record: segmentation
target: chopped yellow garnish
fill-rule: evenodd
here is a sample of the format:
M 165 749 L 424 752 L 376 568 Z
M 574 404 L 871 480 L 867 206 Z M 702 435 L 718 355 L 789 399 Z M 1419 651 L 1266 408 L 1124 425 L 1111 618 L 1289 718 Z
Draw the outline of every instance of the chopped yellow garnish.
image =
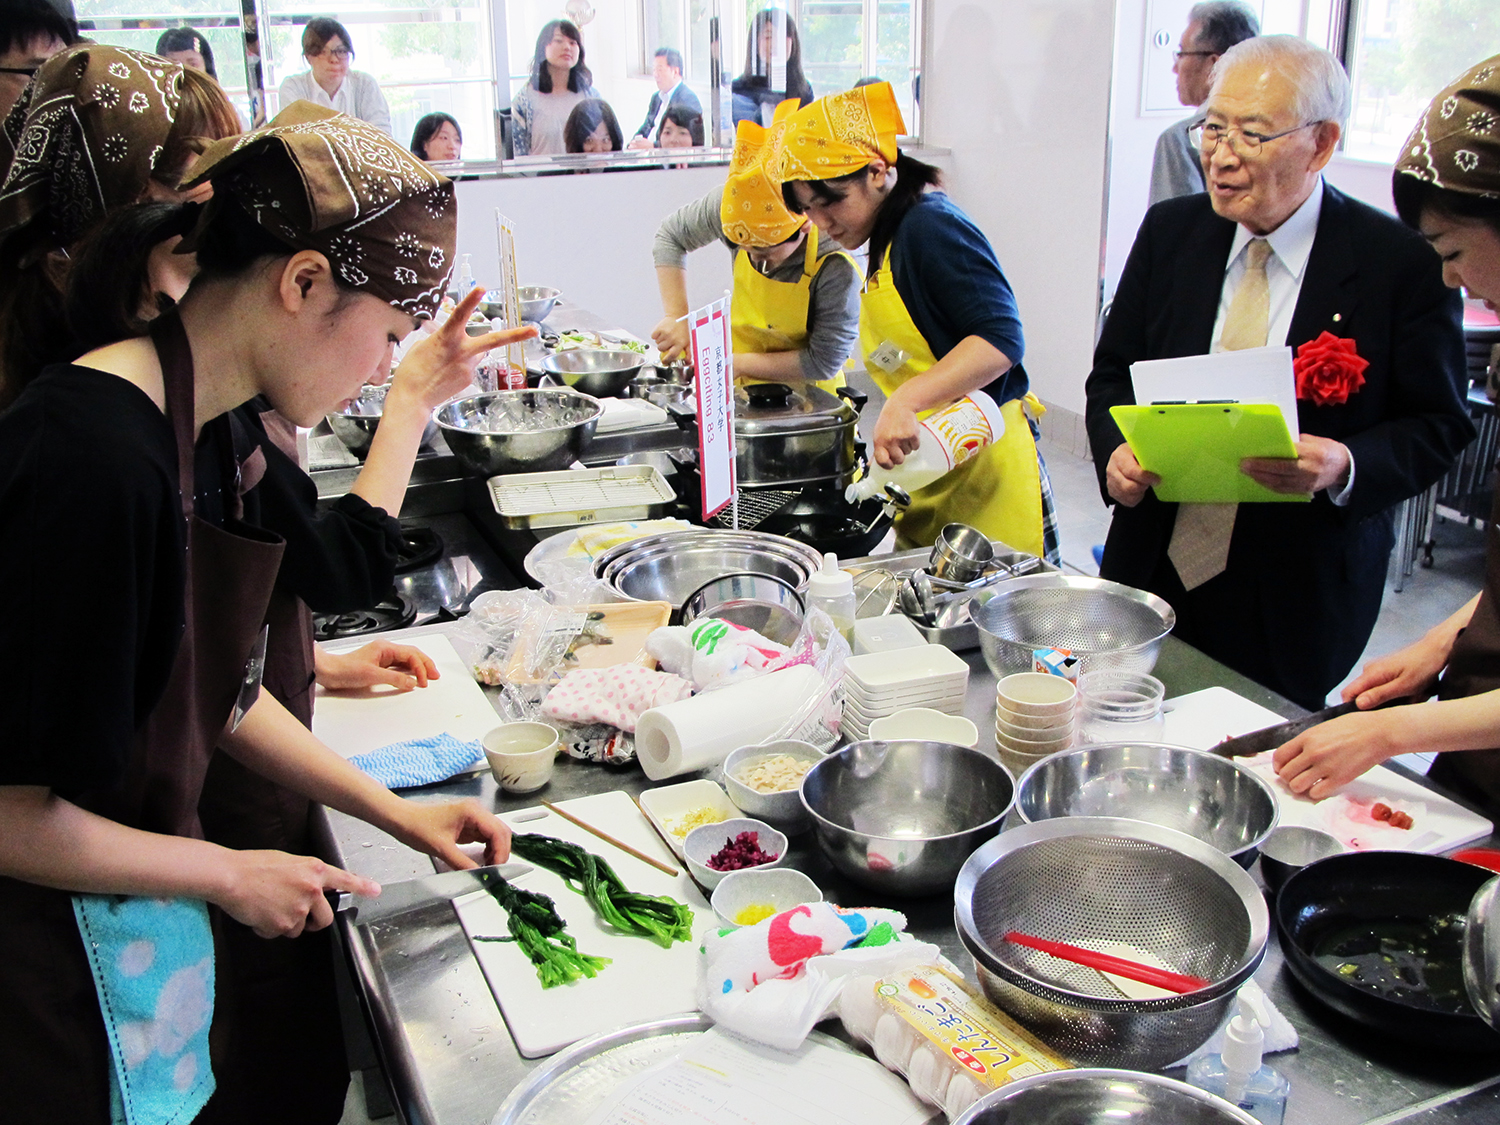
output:
M 710 806 L 704 806 L 692 810 L 682 816 L 665 822 L 667 829 L 673 835 L 680 838 L 684 837 L 693 829 L 706 824 L 718 823 L 727 819 L 727 813 Z
M 751 903 L 740 909 L 734 916 L 734 922 L 740 926 L 746 926 L 753 925 L 773 915 L 777 912 L 774 905 L 767 903 Z

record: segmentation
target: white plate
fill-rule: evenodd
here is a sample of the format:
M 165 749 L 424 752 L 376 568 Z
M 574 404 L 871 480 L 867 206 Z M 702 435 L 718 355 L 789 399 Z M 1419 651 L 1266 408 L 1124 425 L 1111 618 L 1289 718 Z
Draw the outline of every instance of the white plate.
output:
M 966 682 L 969 670 L 967 662 L 942 645 L 930 644 L 923 646 L 850 656 L 845 663 L 845 671 L 851 680 L 868 690 L 879 691 L 918 686 L 929 680 L 941 681 L 951 676 L 961 675 Z

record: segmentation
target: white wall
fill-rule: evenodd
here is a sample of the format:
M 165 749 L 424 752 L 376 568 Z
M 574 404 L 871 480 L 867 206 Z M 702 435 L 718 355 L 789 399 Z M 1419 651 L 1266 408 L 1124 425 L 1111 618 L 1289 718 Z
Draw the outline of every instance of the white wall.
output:
M 499 276 L 495 210 L 500 209 L 513 223 L 520 284 L 556 286 L 570 300 L 643 338 L 662 317 L 651 250 L 654 235 L 662 217 L 724 183 L 724 167 L 695 168 L 460 181 L 456 186 L 459 209 L 458 252 L 470 254 L 477 282 L 493 285 Z M 721 245 L 702 248 L 688 258 L 688 295 L 694 308 L 715 299 L 731 285 L 730 257 Z
M 1114 0 L 928 0 L 928 67 L 922 79 L 928 143 L 952 150 L 945 169 L 953 198 L 986 232 L 1017 295 L 1027 346 L 1025 363 L 1039 398 L 1081 415 L 1084 405 L 1084 382 L 1090 367 L 1098 295 Z

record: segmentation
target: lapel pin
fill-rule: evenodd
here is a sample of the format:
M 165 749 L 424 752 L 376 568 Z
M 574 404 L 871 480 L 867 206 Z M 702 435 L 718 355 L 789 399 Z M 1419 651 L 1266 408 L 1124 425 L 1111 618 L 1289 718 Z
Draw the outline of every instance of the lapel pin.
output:
M 1332 317 L 1333 322 L 1337 323 L 1341 321 L 1341 313 L 1334 313 Z

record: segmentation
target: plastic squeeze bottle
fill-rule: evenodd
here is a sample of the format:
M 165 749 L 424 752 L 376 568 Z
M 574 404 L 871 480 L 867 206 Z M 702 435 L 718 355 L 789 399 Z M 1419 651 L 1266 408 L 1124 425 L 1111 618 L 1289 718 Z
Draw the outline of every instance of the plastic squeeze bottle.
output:
M 1270 1027 L 1271 1017 L 1264 1001 L 1258 995 L 1249 995 L 1242 991 L 1237 998 L 1235 1014 L 1228 1024 L 1222 1054 L 1202 1057 L 1189 1065 L 1186 1076 L 1187 1083 L 1222 1097 L 1249 1113 L 1264 1125 L 1282 1125 L 1290 1086 L 1287 1079 L 1269 1065 L 1263 1065 L 1264 1029 Z
M 828 614 L 838 632 L 850 642 L 855 619 L 856 604 L 852 575 L 838 568 L 837 556 L 832 552 L 826 552 L 820 569 L 808 581 L 806 604 L 809 608 L 815 607 Z
M 912 493 L 936 481 L 1000 438 L 1005 430 L 1005 422 L 995 401 L 983 391 L 974 391 L 919 422 L 919 447 L 907 456 L 901 465 L 886 469 L 872 463 L 866 475 L 846 489 L 846 502 L 853 503 L 884 494 L 886 482 L 892 482 Z

